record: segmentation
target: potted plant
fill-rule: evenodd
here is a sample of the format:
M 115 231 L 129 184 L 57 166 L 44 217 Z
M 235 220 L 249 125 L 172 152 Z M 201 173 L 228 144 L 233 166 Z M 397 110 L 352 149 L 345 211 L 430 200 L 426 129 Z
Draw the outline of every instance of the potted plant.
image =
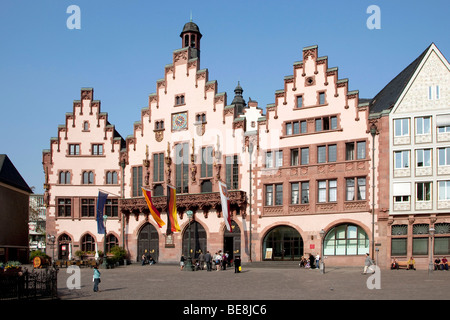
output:
M 4 268 L 4 272 L 8 274 L 16 274 L 20 272 L 21 270 L 21 265 L 19 261 L 8 261 L 5 266 Z

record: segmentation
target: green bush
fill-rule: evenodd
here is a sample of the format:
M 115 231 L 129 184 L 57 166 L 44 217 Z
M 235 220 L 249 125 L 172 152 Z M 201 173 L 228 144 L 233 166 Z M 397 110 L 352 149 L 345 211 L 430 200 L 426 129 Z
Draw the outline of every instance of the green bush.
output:
M 46 254 L 43 252 L 39 250 L 36 250 L 30 253 L 30 261 L 33 261 L 35 257 L 41 257 L 45 259 L 46 260 L 50 260 L 50 257 Z

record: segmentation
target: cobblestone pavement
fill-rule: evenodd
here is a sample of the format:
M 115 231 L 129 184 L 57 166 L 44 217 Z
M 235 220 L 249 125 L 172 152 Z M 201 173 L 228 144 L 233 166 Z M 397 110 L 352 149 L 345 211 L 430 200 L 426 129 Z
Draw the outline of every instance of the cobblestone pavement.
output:
M 58 295 L 61 300 L 194 300 L 292 300 L 397 300 L 450 300 L 450 271 L 435 271 L 430 274 L 425 270 L 382 270 L 376 275 L 361 275 L 362 268 L 350 267 L 328 267 L 323 275 L 320 271 L 290 267 L 286 268 L 244 266 L 242 273 L 234 273 L 234 267 L 223 271 L 180 271 L 179 266 L 158 264 L 142 266 L 137 264 L 109 269 L 100 269 L 101 275 L 100 292 L 94 293 L 92 279 L 93 269 L 89 268 L 78 269 L 81 275 L 80 288 L 69 289 L 77 283 L 73 281 L 75 273 L 68 273 L 66 269 L 60 269 L 58 276 Z

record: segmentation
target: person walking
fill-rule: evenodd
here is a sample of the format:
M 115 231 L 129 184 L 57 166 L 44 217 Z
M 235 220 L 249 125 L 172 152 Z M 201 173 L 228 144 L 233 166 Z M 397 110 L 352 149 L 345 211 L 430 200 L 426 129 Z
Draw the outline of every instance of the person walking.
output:
M 181 255 L 180 264 L 180 271 L 184 269 L 185 263 L 185 258 L 183 254 Z
M 228 256 L 224 253 L 222 257 L 222 270 L 224 270 L 225 272 L 227 265 L 228 261 L 227 257 Z
M 211 255 L 209 251 L 207 251 L 205 255 L 205 260 L 207 268 L 207 271 L 212 271 L 211 265 L 212 263 L 212 259 Z
M 367 274 L 367 270 L 369 269 L 373 272 L 372 273 L 376 272 L 372 269 L 373 262 L 370 258 L 369 253 L 366 253 L 366 257 L 365 262 L 364 270 L 362 274 Z
M 100 276 L 101 278 L 101 274 L 99 270 L 98 271 L 98 267 L 97 263 L 94 267 L 93 281 L 94 283 L 93 291 L 96 292 L 98 292 L 99 291 L 98 286 L 101 281 Z

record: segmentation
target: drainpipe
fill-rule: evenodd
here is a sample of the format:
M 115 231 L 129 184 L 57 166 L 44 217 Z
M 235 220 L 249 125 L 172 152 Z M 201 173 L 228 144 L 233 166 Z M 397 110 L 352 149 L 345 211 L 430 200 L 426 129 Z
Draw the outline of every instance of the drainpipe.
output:
M 370 132 L 372 136 L 372 178 L 373 176 L 372 183 L 372 260 L 375 260 L 375 234 L 374 230 L 375 226 L 375 137 L 377 129 L 376 125 L 372 124 L 370 128 Z
M 249 257 L 249 261 L 252 262 L 252 161 L 253 143 L 249 141 L 249 187 L 250 185 L 249 192 L 249 203 L 250 201 L 249 208 Z

